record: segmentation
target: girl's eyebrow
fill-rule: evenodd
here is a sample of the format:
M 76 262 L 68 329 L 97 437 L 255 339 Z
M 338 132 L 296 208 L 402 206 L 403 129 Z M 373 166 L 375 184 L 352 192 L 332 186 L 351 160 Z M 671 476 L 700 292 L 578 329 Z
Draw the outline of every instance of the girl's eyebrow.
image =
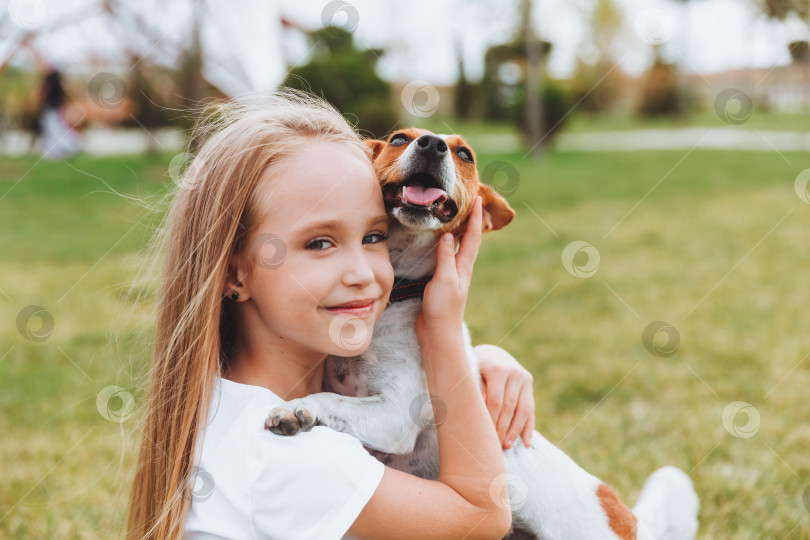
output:
M 333 220 L 326 220 L 309 223 L 293 229 L 291 233 L 295 234 L 297 233 L 315 229 L 325 229 L 338 228 L 346 224 L 345 220 Z M 375 225 L 389 222 L 387 214 L 378 214 L 380 215 L 372 216 L 368 221 L 368 225 Z

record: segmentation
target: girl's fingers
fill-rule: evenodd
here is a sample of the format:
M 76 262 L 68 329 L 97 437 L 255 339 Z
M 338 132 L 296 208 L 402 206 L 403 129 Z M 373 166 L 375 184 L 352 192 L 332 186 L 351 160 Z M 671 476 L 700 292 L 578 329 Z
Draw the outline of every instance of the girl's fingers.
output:
M 521 390 L 521 383 L 512 376 L 507 381 L 503 396 L 503 401 L 499 417 L 496 426 L 497 433 L 502 445 L 506 446 L 507 440 L 507 432 L 513 421 Z
M 526 428 L 529 424 L 530 418 L 530 412 L 526 406 L 519 405 L 516 409 L 510 425 L 507 431 L 504 446 L 506 449 L 511 448 L 515 440 L 525 432 Z M 526 443 L 526 437 L 523 437 L 524 445 L 528 447 Z
M 527 422 L 521 433 L 521 435 L 524 444 L 527 448 L 531 446 L 531 442 L 535 427 L 535 413 L 531 412 L 531 413 Z M 532 412 L 534 409 L 532 408 Z
M 482 231 L 482 200 L 480 196 L 476 196 L 472 211 L 468 221 L 466 230 L 461 239 L 461 244 L 456 259 L 457 270 L 467 276 L 471 276 L 474 262 L 476 258 L 481 241 Z
M 437 265 L 433 276 L 442 279 L 456 274 L 456 257 L 454 251 L 454 239 L 452 233 L 443 233 L 439 239 L 437 250 Z
M 533 390 L 531 380 L 524 380 L 520 387 L 520 392 L 515 414 L 506 436 L 506 441 L 507 447 L 511 447 L 513 443 L 519 436 L 523 437 L 524 445 L 528 447 L 534 428 L 534 401 Z

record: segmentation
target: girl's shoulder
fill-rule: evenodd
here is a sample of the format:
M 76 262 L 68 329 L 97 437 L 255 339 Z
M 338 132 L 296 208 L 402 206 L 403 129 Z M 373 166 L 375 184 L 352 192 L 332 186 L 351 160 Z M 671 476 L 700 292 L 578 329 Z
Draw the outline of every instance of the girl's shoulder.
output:
M 385 467 L 370 455 L 355 437 L 318 425 L 310 431 L 286 438 L 264 430 L 264 422 L 269 410 L 284 400 L 265 388 L 241 384 L 218 378 L 210 407 L 209 422 L 200 433 L 202 437 L 191 508 L 186 523 L 187 531 L 213 532 L 219 523 L 244 532 L 244 537 L 295 538 L 339 538 L 349 527 L 370 498 L 382 477 Z M 324 531 L 333 531 L 333 535 L 323 536 Z

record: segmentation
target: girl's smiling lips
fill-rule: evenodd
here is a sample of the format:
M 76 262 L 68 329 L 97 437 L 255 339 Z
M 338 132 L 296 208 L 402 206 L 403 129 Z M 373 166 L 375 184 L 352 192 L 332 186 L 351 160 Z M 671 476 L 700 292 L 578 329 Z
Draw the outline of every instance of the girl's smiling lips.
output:
M 330 307 L 326 307 L 327 310 L 334 313 L 342 313 L 359 317 L 367 316 L 373 313 L 375 304 L 377 299 L 371 298 L 372 299 L 357 300 Z

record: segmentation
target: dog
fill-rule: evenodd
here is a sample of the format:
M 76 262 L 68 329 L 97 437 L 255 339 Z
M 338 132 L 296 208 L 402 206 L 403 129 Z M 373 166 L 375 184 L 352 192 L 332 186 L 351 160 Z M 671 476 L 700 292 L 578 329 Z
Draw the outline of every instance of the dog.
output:
M 436 267 L 436 245 L 443 232 L 464 232 L 476 194 L 483 198 L 482 232 L 496 231 L 510 224 L 516 213 L 493 188 L 479 181 L 475 153 L 459 135 L 437 135 L 425 130 L 410 128 L 394 132 L 385 140 L 367 141 L 390 218 L 388 248 L 396 279 L 388 305 L 375 324 L 371 344 L 363 354 L 352 357 L 328 357 L 325 364 L 323 392 L 290 401 L 270 411 L 264 427 L 275 433 L 289 436 L 320 424 L 355 436 L 378 459 L 388 466 L 428 479 L 438 479 L 438 437 L 414 325 L 422 305 L 422 293 Z M 577 465 L 571 458 L 535 431 L 528 449 L 518 437 L 511 449 L 504 450 L 514 537 L 553 540 L 635 539 L 688 540 L 696 535 L 698 500 L 688 476 L 675 467 L 663 467 L 649 477 L 632 512 L 607 485 Z M 480 376 L 467 325 L 462 328 L 470 370 Z

